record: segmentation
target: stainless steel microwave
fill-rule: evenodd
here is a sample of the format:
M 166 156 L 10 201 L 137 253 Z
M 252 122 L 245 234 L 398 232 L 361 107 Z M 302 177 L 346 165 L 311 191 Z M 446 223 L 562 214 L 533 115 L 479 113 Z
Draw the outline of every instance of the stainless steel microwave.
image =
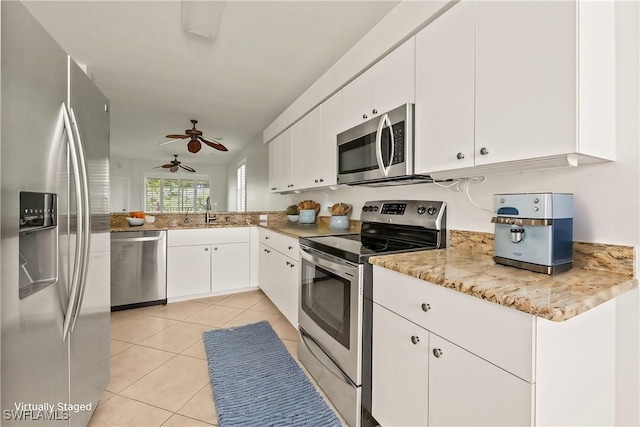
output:
M 378 186 L 383 186 L 424 182 L 433 182 L 428 175 L 414 175 L 414 104 L 409 103 L 382 114 L 338 135 L 337 140 L 337 159 L 338 171 L 337 180 L 338 184 Z

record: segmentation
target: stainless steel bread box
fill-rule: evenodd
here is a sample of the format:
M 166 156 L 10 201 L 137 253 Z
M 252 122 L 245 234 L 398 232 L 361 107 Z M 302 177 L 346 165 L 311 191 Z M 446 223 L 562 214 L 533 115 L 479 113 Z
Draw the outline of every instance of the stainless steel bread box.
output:
M 516 193 L 512 194 L 494 194 L 494 210 L 497 215 L 492 220 L 495 225 L 494 259 L 496 263 L 547 274 L 555 274 L 572 268 L 573 218 L 573 195 L 564 193 Z

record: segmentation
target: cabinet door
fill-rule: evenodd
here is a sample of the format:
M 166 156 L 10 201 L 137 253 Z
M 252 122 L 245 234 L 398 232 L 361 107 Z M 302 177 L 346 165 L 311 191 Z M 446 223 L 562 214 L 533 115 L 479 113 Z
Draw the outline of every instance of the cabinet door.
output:
M 211 285 L 212 291 L 218 291 L 245 288 L 250 286 L 249 279 L 250 266 L 249 264 L 250 248 L 250 243 L 227 243 L 212 245 L 211 261 Z
M 274 289 L 275 282 L 274 277 L 274 264 L 275 250 L 261 243 L 259 244 L 258 265 L 258 282 L 259 286 L 269 299 L 273 301 Z
M 286 191 L 291 189 L 291 178 L 292 174 L 291 169 L 292 163 L 291 138 L 292 132 L 290 127 L 269 143 L 269 178 L 271 191 L 278 192 Z
M 318 145 L 317 160 L 317 175 L 321 186 L 334 185 L 337 183 L 337 136 L 342 130 L 342 90 L 324 102 L 321 106 L 321 123 L 320 140 Z
M 299 163 L 293 165 L 293 170 L 298 171 L 302 188 L 313 188 L 321 185 L 319 181 L 319 170 L 322 166 L 323 158 L 327 154 L 322 151 L 321 142 L 321 107 L 319 106 L 310 112 L 302 119 L 302 124 L 301 143 L 304 148 L 304 157 L 297 162 Z
M 372 117 L 370 109 L 371 107 L 371 69 L 369 69 L 342 89 L 343 95 L 343 123 L 342 130 L 346 130 L 355 126 Z
M 282 278 L 280 283 L 282 288 L 277 292 L 280 298 L 278 307 L 282 313 L 296 330 L 298 327 L 298 318 L 300 271 L 299 262 L 291 259 L 285 256 L 279 256 L 278 261 L 282 274 L 281 276 L 276 276 Z
M 287 189 L 293 189 L 308 188 L 310 178 L 308 174 L 312 172 L 306 169 L 306 162 L 310 161 L 306 158 L 310 155 L 310 148 L 307 143 L 305 130 L 307 126 L 305 117 L 294 124 L 291 128 L 291 140 L 290 144 L 291 156 L 291 164 L 290 181 L 287 185 Z
M 426 426 L 428 418 L 429 380 L 429 359 L 428 355 L 429 335 L 427 331 L 375 303 L 373 307 L 372 387 L 372 415 L 382 426 Z
M 372 83 L 371 94 L 371 109 L 367 113 L 371 116 L 375 116 L 386 112 L 403 104 L 415 102 L 415 38 L 411 38 L 390 53 L 382 59 L 371 68 L 372 75 L 371 79 Z
M 179 297 L 210 292 L 211 288 L 210 266 L 211 264 L 210 249 L 210 245 L 196 245 L 190 246 L 169 247 L 167 253 L 167 294 L 168 298 Z
M 416 51 L 415 162 L 416 174 L 474 166 L 474 67 L 475 45 L 475 2 L 467 2 L 463 1 L 455 5 L 416 35 Z
M 279 175 L 276 167 L 277 147 L 277 138 L 269 142 L 268 149 L 268 157 L 269 155 L 268 164 L 268 176 L 269 188 L 271 192 L 276 192 L 278 183 Z
M 569 153 L 576 150 L 577 77 L 576 70 L 577 53 L 576 48 L 576 15 L 577 1 L 561 1 L 487 2 L 481 1 L 477 3 L 476 32 L 476 165 Z M 483 147 L 486 151 L 485 156 L 480 153 Z
M 431 333 L 429 349 L 429 425 L 442 426 L 460 426 L 464 425 L 483 426 L 529 426 L 533 424 L 533 390 L 534 386 L 438 336 Z

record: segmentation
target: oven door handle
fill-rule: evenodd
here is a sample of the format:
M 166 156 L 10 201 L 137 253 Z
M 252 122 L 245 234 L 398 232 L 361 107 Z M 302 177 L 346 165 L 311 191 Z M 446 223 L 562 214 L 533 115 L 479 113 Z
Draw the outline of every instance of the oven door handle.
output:
M 331 361 L 336 367 L 327 366 L 316 354 L 313 348 L 309 345 L 309 340 L 315 348 L 316 346 L 325 357 L 330 360 L 330 359 L 326 352 L 304 329 L 300 328 L 299 330 L 301 335 L 302 341 L 307 348 L 310 354 L 325 368 L 338 379 L 353 387 L 356 385 L 353 382 L 342 370 L 335 362 Z
M 311 263 L 322 267 L 328 269 L 342 277 L 349 276 L 351 280 L 358 274 L 358 268 L 352 266 L 335 262 L 321 256 L 313 254 L 306 249 L 301 247 L 300 256 Z

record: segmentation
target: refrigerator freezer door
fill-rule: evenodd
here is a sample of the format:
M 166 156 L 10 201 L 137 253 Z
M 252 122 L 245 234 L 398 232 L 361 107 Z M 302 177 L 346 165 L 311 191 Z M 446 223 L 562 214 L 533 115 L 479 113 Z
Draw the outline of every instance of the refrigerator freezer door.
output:
M 48 403 L 53 405 L 68 402 L 68 344 L 62 340 L 62 324 L 68 301 L 69 255 L 68 225 L 71 221 L 66 206 L 68 201 L 67 142 L 62 136 L 62 104 L 67 100 L 67 55 L 28 12 L 20 2 L 1 2 L 1 47 L 2 121 L 0 178 L 2 183 L 1 204 L 1 356 L 1 409 L 15 412 L 3 413 L 2 426 L 23 425 L 35 426 L 68 425 L 62 414 L 46 411 L 50 419 L 31 420 L 34 415 L 18 411 L 20 403 Z M 20 300 L 18 295 L 19 281 L 19 191 L 43 192 L 57 194 L 58 204 L 58 282 L 44 288 Z M 46 247 L 37 245 L 43 252 Z
M 75 121 L 75 127 L 79 136 L 78 140 L 83 148 L 88 178 L 91 232 L 86 280 L 80 291 L 82 297 L 80 303 L 78 315 L 70 336 L 71 404 L 90 404 L 95 408 L 109 380 L 110 366 L 109 352 L 110 318 L 110 236 L 109 213 L 109 139 L 110 120 L 108 110 L 108 101 L 87 76 L 71 59 L 69 66 L 70 86 L 69 106 Z M 71 413 L 70 425 L 86 425 L 92 413 L 87 411 Z

